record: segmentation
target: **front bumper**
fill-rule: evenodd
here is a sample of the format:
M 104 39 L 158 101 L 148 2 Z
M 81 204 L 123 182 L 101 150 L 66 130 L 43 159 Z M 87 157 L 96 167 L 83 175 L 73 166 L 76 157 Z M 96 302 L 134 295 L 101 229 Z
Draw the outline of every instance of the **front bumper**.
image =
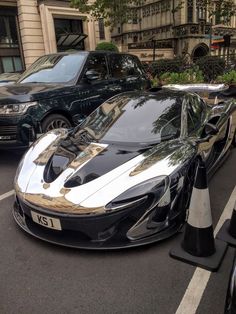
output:
M 69 214 L 55 213 L 44 209 L 40 209 L 16 199 L 13 211 L 13 215 L 16 222 L 24 231 L 40 239 L 55 244 L 75 248 L 100 250 L 109 249 L 117 249 L 133 247 L 149 244 L 162 240 L 171 236 L 177 232 L 180 228 L 180 222 L 174 221 L 161 231 L 149 236 L 144 237 L 137 240 L 130 240 L 127 236 L 128 231 L 140 218 L 143 214 L 145 210 L 144 208 L 135 208 L 123 211 L 93 216 L 81 216 Z M 31 210 L 39 214 L 46 215 L 49 217 L 60 219 L 62 230 L 60 231 L 47 228 L 34 222 L 31 216 Z
M 10 117 L 4 116 L 0 116 L 0 149 L 10 149 L 27 148 L 30 144 L 32 142 L 36 139 L 36 135 L 38 131 L 38 123 L 32 119 L 32 117 L 28 115 L 23 115 L 21 116 L 16 116 Z

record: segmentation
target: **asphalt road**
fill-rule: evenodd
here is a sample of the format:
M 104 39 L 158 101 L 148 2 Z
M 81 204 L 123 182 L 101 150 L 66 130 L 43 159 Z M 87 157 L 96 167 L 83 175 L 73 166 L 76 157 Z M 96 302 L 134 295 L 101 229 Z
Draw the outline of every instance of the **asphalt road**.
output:
M 0 201 L 0 219 L 1 223 L 0 234 L 1 251 L 0 260 L 0 314 L 26 314 L 47 313 L 66 314 L 77 313 L 82 314 L 105 313 L 145 313 L 170 314 L 175 313 L 185 293 L 196 267 L 180 262 L 169 257 L 169 251 L 179 240 L 179 235 L 154 245 L 128 250 L 95 252 L 62 248 L 38 240 L 26 234 L 17 227 L 13 220 L 11 213 L 13 201 L 13 195 Z M 197 314 L 223 314 L 224 304 L 228 279 L 234 251 L 231 247 L 227 252 L 220 270 L 216 273 L 212 273 L 209 281 L 197 310 Z M 234 149 L 223 165 L 210 181 L 210 189 L 211 203 L 214 225 L 216 225 L 236 183 L 235 177 L 236 149 Z M 12 190 L 14 176 L 20 157 L 11 153 L 0 152 L 0 195 Z

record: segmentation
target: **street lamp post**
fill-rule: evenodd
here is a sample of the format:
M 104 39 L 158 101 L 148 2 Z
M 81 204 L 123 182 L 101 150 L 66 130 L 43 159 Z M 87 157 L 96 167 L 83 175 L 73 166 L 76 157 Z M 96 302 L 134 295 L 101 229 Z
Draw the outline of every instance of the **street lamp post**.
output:
M 214 19 L 210 18 L 210 27 L 209 42 L 209 54 L 211 57 L 211 51 L 212 43 L 212 39 L 213 27 L 212 29 L 213 24 L 213 20 Z
M 156 41 L 153 37 L 152 41 L 153 47 L 153 61 L 155 61 L 156 47 Z

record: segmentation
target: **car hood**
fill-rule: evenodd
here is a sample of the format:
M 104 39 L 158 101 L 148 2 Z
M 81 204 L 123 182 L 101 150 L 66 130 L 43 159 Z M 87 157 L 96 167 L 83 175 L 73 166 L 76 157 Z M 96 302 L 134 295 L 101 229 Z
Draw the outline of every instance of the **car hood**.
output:
M 143 149 L 134 146 L 114 145 L 95 143 L 85 144 L 73 141 L 65 131 L 56 130 L 48 133 L 32 146 L 23 159 L 17 173 L 15 183 L 16 192 L 21 198 L 30 203 L 40 207 L 59 212 L 67 212 L 79 214 L 94 214 L 106 211 L 105 206 L 115 198 L 132 187 L 152 178 L 159 177 L 168 176 L 192 157 L 195 152 L 194 144 L 190 143 L 184 143 L 178 140 L 174 140 L 159 144 L 155 146 Z
M 62 95 L 69 92 L 70 88 L 61 84 L 52 84 L 30 83 L 26 83 L 22 84 L 13 84 L 5 85 L 0 87 L 0 104 L 13 103 L 20 103 L 32 101 L 36 101 L 42 99 L 49 98 L 57 96 Z

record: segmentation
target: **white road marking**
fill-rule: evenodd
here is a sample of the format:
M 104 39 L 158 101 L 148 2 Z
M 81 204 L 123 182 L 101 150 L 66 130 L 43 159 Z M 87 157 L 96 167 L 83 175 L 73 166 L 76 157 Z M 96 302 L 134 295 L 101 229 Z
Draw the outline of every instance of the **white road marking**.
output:
M 200 303 L 203 294 L 208 282 L 212 272 L 200 268 L 196 268 L 196 269 L 183 297 L 183 298 L 175 314 L 195 314 Z M 225 221 L 226 219 L 230 219 L 236 198 L 236 185 L 226 205 L 222 214 L 214 231 L 214 236 L 215 236 Z
M 0 201 L 13 195 L 14 195 L 14 190 L 10 190 L 12 191 L 9 191 L 1 195 L 0 196 Z

